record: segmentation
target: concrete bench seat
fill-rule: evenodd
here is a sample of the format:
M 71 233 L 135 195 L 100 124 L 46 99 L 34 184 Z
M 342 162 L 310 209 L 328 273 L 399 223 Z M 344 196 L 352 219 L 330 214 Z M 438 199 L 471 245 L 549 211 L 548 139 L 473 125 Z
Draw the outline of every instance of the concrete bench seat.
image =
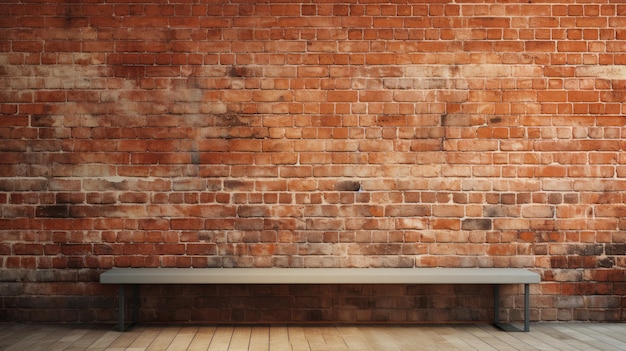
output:
M 525 289 L 524 304 L 524 331 L 529 331 L 529 284 L 541 282 L 539 275 L 526 269 L 508 268 L 115 268 L 100 274 L 100 284 L 118 284 L 118 329 L 122 331 L 127 328 L 125 321 L 124 292 L 126 284 L 133 287 L 133 323 L 138 322 L 138 309 L 137 286 L 143 284 L 337 284 L 475 284 L 483 284 L 494 285 L 494 323 L 505 330 L 518 330 L 512 326 L 499 323 L 499 285 L 508 284 L 524 284 Z

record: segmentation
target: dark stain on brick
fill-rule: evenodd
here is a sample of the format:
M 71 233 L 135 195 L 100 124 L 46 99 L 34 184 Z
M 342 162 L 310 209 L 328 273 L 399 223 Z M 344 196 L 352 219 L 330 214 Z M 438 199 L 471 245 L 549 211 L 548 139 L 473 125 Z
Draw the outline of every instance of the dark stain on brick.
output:
M 38 114 L 36 114 L 31 116 L 31 125 L 35 127 L 47 127 L 60 126 L 62 123 L 63 119 L 57 116 L 44 115 Z
M 568 267 L 567 258 L 566 256 L 554 256 L 550 257 L 550 266 L 553 268 L 566 268 Z
M 67 267 L 69 268 L 73 268 L 77 269 L 84 268 L 82 256 L 78 256 L 76 257 L 69 257 L 67 260 Z
M 580 245 L 578 254 L 582 256 L 597 256 L 601 255 L 604 251 L 604 246 L 601 244 L 591 244 L 587 245 Z
M 606 244 L 606 254 L 609 255 L 626 255 L 626 244 L 622 243 L 616 243 L 614 244 Z
M 305 321 L 323 321 L 328 319 L 327 315 L 326 317 L 325 315 L 325 311 L 319 310 L 305 310 L 303 312 L 306 317 Z
M 604 258 L 598 259 L 598 266 L 602 268 L 611 268 L 614 266 L 615 262 L 615 261 L 614 257 L 606 257 Z
M 242 77 L 242 73 L 243 73 L 241 68 L 238 69 L 237 67 L 232 67 L 229 72 L 228 75 L 231 77 Z
M 234 114 L 218 114 L 220 115 L 216 115 L 216 126 L 228 127 L 247 126 L 249 123 L 244 120 L 239 116 Z
M 505 217 L 509 216 L 510 211 L 507 207 L 494 205 L 492 206 L 485 206 L 483 210 L 483 213 L 485 217 Z
M 191 163 L 195 165 L 199 165 L 201 162 L 201 160 L 200 155 L 198 151 L 192 151 L 191 154 Z
M 361 190 L 361 186 L 360 182 L 356 181 L 341 181 L 336 184 L 335 185 L 335 190 L 340 191 L 357 191 Z
M 88 26 L 88 18 L 83 15 L 82 5 L 78 3 L 74 4 L 67 4 L 65 7 L 65 11 L 64 24 L 65 28 L 79 28 Z
M 224 190 L 228 191 L 231 190 L 240 190 L 238 191 L 249 190 L 247 191 L 253 190 L 254 186 L 254 182 L 249 182 L 237 180 L 228 180 L 224 181 Z
M 260 68 L 254 68 L 242 66 L 233 66 L 228 72 L 229 76 L 234 78 L 253 77 L 258 77 L 262 76 L 262 72 Z
M 464 219 L 462 222 L 462 229 L 465 230 L 491 230 L 492 228 L 492 220 L 490 219 Z
M 52 205 L 48 206 L 38 206 L 36 209 L 36 217 L 61 218 L 65 218 L 69 217 L 69 206 L 65 205 Z
M 441 126 L 470 126 L 471 124 L 471 120 L 470 115 L 462 114 L 445 114 L 441 115 Z

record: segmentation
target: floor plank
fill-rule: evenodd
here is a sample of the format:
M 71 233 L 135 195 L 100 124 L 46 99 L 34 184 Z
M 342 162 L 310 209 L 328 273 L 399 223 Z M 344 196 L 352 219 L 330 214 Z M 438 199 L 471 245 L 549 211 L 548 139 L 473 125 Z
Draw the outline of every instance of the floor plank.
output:
M 123 333 L 118 332 L 118 336 L 105 350 L 111 351 L 124 350 L 130 350 L 129 347 L 139 336 L 142 330 L 146 330 L 145 327 L 137 327 Z M 158 335 L 159 331 L 158 329 L 147 329 L 156 335 Z
M 382 325 L 249 325 L 241 326 L 223 325 L 213 326 L 141 325 L 124 332 L 118 332 L 107 326 L 15 324 L 0 324 L 0 351 L 40 350 L 53 351 L 147 351 L 151 350 L 228 351 L 404 351 L 420 350 L 437 351 L 467 350 L 528 351 L 538 350 L 593 351 L 626 350 L 626 323 L 534 323 L 529 333 L 517 332 L 504 332 L 490 325 L 481 324 L 467 325 L 398 326 Z
M 111 348 L 120 348 L 120 346 L 129 351 L 143 351 L 147 349 L 154 341 L 161 332 L 161 330 L 157 329 L 139 327 L 131 330 L 130 332 L 136 333 L 136 337 L 126 346 L 119 345 L 117 339 L 111 346 Z
M 292 351 L 292 347 L 289 338 L 288 326 L 270 326 L 270 350 L 277 351 Z
M 119 336 L 120 333 L 116 331 L 106 331 L 100 335 L 100 336 L 93 344 L 89 346 L 86 350 L 93 351 L 102 351 L 109 347 Z
M 167 348 L 166 351 L 170 351 L 187 350 L 193 340 L 195 335 L 199 328 L 197 327 L 185 327 L 181 328 Z
M 364 337 L 366 341 L 370 344 L 375 351 L 381 350 L 392 351 L 401 351 L 400 347 L 397 343 L 397 341 L 395 337 L 389 333 L 389 326 L 375 326 L 371 328 L 364 329 Z
M 249 349 L 250 341 L 252 330 L 250 326 L 240 326 L 242 327 L 237 327 L 233 333 L 231 341 L 228 348 L 228 351 L 245 351 Z
M 603 331 L 607 337 L 612 338 L 613 338 L 622 342 L 626 343 L 626 333 L 623 333 L 623 330 L 620 330 L 620 328 L 613 324 L 593 324 L 595 325 L 590 325 L 591 328 L 604 330 Z
M 269 326 L 253 326 L 251 333 L 249 346 L 249 351 L 269 351 Z
M 372 351 L 373 349 L 366 343 L 362 337 L 359 332 L 359 328 L 352 326 L 337 326 L 339 334 L 343 337 L 345 343 L 348 349 L 352 351 Z
M 43 327 L 34 329 L 30 328 L 21 329 L 11 335 L 16 342 L 8 345 L 4 350 L 8 351 L 21 350 L 44 350 L 52 344 L 64 338 L 69 334 L 81 334 L 87 331 L 85 330 L 68 330 L 66 329 L 57 331 L 53 326 L 41 326 Z
M 584 326 L 577 324 L 572 324 L 567 326 L 572 329 L 576 333 L 580 335 L 584 335 L 586 340 L 593 340 L 593 346 L 601 349 L 605 351 L 622 351 L 626 350 L 626 343 L 604 334 L 597 331 L 592 327 Z
M 203 351 L 207 350 L 215 334 L 216 329 L 215 326 L 210 326 L 206 327 L 202 326 L 198 330 L 193 339 L 187 350 L 188 351 Z
M 309 351 L 311 350 L 305 334 L 304 328 L 300 326 L 290 326 L 288 329 L 288 336 L 291 346 L 291 351 Z
M 149 346 L 144 351 L 162 351 L 167 349 L 176 337 L 178 333 L 181 329 L 180 327 L 163 327 L 160 332 Z
M 228 349 L 235 328 L 231 326 L 218 326 L 216 329 L 208 349 L 208 351 L 223 351 Z
M 95 329 L 79 335 L 72 335 L 70 340 L 67 336 L 63 341 L 71 343 L 66 348 L 62 343 L 51 347 L 46 349 L 48 351 L 80 351 L 85 350 L 95 343 L 99 339 L 103 331 Z

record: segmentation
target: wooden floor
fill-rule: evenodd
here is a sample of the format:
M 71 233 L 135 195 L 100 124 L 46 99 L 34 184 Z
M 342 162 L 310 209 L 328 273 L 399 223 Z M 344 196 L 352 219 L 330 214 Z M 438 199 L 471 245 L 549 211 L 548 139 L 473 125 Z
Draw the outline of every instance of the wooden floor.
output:
M 611 324 L 563 323 L 553 324 L 533 323 L 529 333 L 504 332 L 489 325 L 400 326 L 360 325 L 350 325 L 226 326 L 169 326 L 139 325 L 124 333 L 113 331 L 110 326 L 43 325 L 25 324 L 0 324 L 0 350 L 127 350 L 131 351 L 152 350 L 216 350 L 220 351 L 259 350 L 281 351 L 286 350 L 327 351 L 350 350 L 368 351 L 377 350 L 391 351 L 408 350 L 582 350 L 626 350 L 626 324 Z

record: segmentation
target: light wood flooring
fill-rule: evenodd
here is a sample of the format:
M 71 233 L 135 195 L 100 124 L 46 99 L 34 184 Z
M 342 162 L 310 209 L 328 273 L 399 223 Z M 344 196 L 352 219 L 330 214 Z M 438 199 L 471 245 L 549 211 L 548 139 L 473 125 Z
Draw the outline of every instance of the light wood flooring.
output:
M 15 324 L 0 324 L 0 350 L 111 350 L 141 351 L 146 350 L 196 350 L 239 351 L 243 350 L 300 351 L 366 351 L 381 350 L 388 351 L 411 350 L 538 350 L 626 350 L 626 324 L 584 323 L 532 323 L 530 333 L 504 332 L 487 324 L 467 325 L 402 326 L 370 325 L 320 325 L 184 326 L 139 325 L 124 333 L 113 331 L 110 326 Z

